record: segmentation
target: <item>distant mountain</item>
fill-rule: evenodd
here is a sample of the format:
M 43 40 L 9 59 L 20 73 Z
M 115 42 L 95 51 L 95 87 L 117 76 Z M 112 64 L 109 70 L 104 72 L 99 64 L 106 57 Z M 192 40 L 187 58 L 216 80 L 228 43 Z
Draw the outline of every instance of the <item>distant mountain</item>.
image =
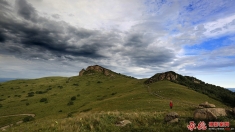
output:
M 16 80 L 18 78 L 0 78 L 0 83 L 3 82 L 9 81 L 12 80 Z
M 187 76 L 183 76 L 172 71 L 167 71 L 169 72 L 162 73 L 158 73 L 153 76 L 145 81 L 144 83 L 147 84 L 149 84 L 163 80 L 168 80 L 175 83 L 182 85 L 183 85 L 200 93 L 207 95 L 212 98 L 225 103 L 228 105 L 233 106 L 235 106 L 235 93 L 229 90 L 222 87 L 221 87 L 206 83 L 194 77 Z
M 235 88 L 226 88 L 229 90 L 233 92 L 235 92 Z

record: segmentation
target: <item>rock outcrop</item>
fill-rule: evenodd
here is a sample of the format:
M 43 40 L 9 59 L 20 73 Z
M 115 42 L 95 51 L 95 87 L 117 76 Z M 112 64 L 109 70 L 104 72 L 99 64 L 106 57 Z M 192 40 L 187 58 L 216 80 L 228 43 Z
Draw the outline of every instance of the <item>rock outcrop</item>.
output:
M 79 76 L 83 76 L 85 73 L 89 74 L 93 72 L 98 72 L 102 73 L 107 76 L 109 76 L 107 75 L 113 76 L 113 74 L 111 74 L 111 71 L 102 67 L 98 65 L 93 65 L 95 66 L 89 66 L 85 69 L 87 70 L 83 69 L 79 72 Z
M 149 84 L 157 81 L 166 80 L 173 81 L 177 80 L 178 75 L 174 72 L 172 71 L 170 71 L 168 72 L 155 74 L 155 75 L 144 82 L 147 84 Z
M 222 108 L 205 108 L 203 109 L 197 109 L 194 113 L 194 119 L 209 120 L 214 120 L 218 118 L 216 117 L 223 116 L 227 116 L 227 112 L 226 109 Z
M 164 119 L 165 122 L 172 123 L 178 122 L 179 115 L 177 115 L 179 114 L 175 112 L 171 112 L 167 114 Z
M 213 112 L 206 110 L 208 109 L 197 109 L 194 113 L 193 117 L 195 118 L 193 119 L 207 120 L 213 120 L 217 119 L 217 116 L 212 113 Z
M 211 104 L 207 102 L 204 103 L 202 103 L 198 105 L 204 108 L 213 108 L 217 107 L 213 104 Z
M 82 74 L 87 70 L 83 69 L 79 72 L 79 76 L 80 76 L 84 75 Z
M 207 108 L 207 110 L 211 112 L 218 117 L 219 116 L 227 116 L 227 114 L 226 109 L 222 108 Z

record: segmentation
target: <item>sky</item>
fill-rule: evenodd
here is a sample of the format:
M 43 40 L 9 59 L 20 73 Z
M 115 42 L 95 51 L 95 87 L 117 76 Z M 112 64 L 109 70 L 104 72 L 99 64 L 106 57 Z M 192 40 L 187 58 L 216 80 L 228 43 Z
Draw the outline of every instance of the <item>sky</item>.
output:
M 235 83 L 234 79 L 235 73 L 235 4 L 233 0 L 0 0 L 0 78 L 37 78 L 49 76 L 77 76 L 81 69 L 91 65 L 99 65 L 119 73 L 138 78 L 147 78 L 153 76 L 154 74 L 169 71 L 174 71 L 182 75 L 193 76 L 207 83 L 227 88 L 235 88 Z

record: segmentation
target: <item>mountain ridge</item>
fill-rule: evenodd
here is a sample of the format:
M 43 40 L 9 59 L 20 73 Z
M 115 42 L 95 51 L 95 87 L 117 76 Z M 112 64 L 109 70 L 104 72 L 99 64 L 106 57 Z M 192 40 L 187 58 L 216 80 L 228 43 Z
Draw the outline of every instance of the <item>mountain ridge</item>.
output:
M 205 83 L 205 82 L 194 77 L 188 76 L 184 76 L 173 71 L 166 71 L 168 72 L 158 73 L 157 73 L 151 77 L 144 81 L 144 84 L 148 85 L 156 82 L 166 80 L 188 87 L 188 88 L 200 93 L 204 94 L 212 98 L 225 103 L 226 104 L 230 106 L 235 106 L 235 93 L 229 90 L 222 87 L 211 84 Z M 86 74 L 90 75 L 95 72 L 98 72 L 105 75 L 106 76 L 114 76 L 114 73 L 117 74 L 111 70 L 105 68 L 98 65 L 93 65 L 95 66 L 88 66 L 85 71 L 85 69 L 83 69 L 79 72 L 79 76 L 83 76 L 81 75 Z
M 210 97 L 222 102 L 223 102 L 226 104 L 234 107 L 235 105 L 235 93 L 229 90 L 222 87 L 211 84 L 206 83 L 194 77 L 188 76 L 184 76 L 177 73 L 173 71 L 167 71 L 169 72 L 159 73 L 158 73 L 154 75 L 145 81 L 144 83 L 148 85 L 159 81 L 166 80 L 182 85 L 187 87 L 191 89 L 200 93 L 202 93 L 209 96 Z

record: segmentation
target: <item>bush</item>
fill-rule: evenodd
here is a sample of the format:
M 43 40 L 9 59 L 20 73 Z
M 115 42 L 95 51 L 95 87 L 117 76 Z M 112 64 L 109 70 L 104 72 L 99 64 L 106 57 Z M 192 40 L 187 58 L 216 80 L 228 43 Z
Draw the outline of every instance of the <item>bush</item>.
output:
M 39 102 L 47 102 L 47 98 L 43 98 L 39 100 L 41 101 Z
M 71 101 L 76 100 L 76 97 L 74 95 L 71 99 Z
M 61 89 L 64 87 L 62 86 L 56 86 Z
M 67 117 L 72 117 L 72 113 L 68 113 Z
M 101 81 L 97 81 L 97 83 L 103 83 Z
M 34 92 L 29 92 L 28 95 L 28 97 L 33 97 L 34 96 Z
M 26 105 L 27 106 L 30 104 L 27 102 Z
M 118 93 L 116 92 L 115 92 L 110 95 L 114 95 Z
M 81 94 L 77 94 L 77 97 L 81 96 L 79 95 Z
M 60 112 L 62 112 L 62 110 L 57 111 Z
M 24 118 L 23 121 L 23 122 L 27 122 L 35 120 L 34 119 L 34 117 L 30 116 L 28 116 Z
M 2 106 L 2 104 L 0 104 L 0 109 Z
M 78 85 L 80 84 L 77 83 L 73 84 L 73 86 L 80 86 Z
M 71 100 L 67 105 L 69 106 L 74 104 Z
M 43 94 L 43 91 L 36 91 L 36 94 Z

